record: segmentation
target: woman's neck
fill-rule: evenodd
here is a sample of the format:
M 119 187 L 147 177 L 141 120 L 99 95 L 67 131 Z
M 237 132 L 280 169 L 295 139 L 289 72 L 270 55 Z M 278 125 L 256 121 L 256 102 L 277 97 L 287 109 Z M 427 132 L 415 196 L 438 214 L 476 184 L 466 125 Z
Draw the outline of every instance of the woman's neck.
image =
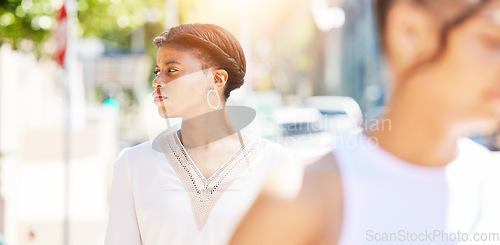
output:
M 436 110 L 436 105 L 422 99 L 416 100 L 405 96 L 405 98 L 394 98 L 385 116 L 380 120 L 380 124 L 370 128 L 374 129 L 366 134 L 375 140 L 378 145 L 397 157 L 414 164 L 425 166 L 442 166 L 447 164 L 454 160 L 458 154 L 457 143 L 459 138 L 463 135 L 463 131 L 458 128 L 450 118 L 447 118 L 446 112 Z
M 204 146 L 208 147 L 210 143 L 214 142 L 234 134 L 235 132 L 229 121 L 227 114 L 224 108 L 201 115 L 187 119 L 183 119 L 180 134 L 181 141 L 186 149 Z

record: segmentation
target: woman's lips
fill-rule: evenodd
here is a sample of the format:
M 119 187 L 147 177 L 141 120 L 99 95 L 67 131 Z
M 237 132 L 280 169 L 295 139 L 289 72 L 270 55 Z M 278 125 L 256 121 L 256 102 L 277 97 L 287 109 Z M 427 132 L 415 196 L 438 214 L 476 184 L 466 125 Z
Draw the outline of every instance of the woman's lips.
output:
M 159 92 L 155 92 L 153 94 L 154 102 L 155 104 L 162 103 L 160 102 L 164 101 L 168 99 L 168 97 Z
M 161 102 L 166 100 L 169 98 L 165 96 L 158 96 L 154 98 L 154 102 L 157 103 L 161 103 Z

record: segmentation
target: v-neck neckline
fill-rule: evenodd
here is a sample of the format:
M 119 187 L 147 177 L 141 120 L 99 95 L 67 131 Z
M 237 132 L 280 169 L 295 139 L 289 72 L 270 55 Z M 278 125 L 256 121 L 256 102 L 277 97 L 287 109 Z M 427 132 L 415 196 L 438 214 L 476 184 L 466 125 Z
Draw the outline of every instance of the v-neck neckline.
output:
M 245 140 L 243 145 L 215 172 L 208 179 L 203 176 L 192 160 L 184 147 L 180 142 L 177 132 L 173 132 L 159 139 L 160 146 L 170 165 L 175 171 L 182 183 L 190 199 L 193 213 L 198 230 L 202 230 L 206 223 L 212 210 L 219 199 L 242 174 L 249 168 L 250 164 L 261 151 L 267 146 L 267 141 L 261 138 L 250 135 Z
M 199 169 L 195 161 L 191 157 L 187 150 L 181 142 L 179 135 L 178 136 L 179 131 L 175 131 L 174 136 L 175 140 L 179 148 L 186 157 L 187 162 L 191 165 L 195 172 L 202 181 L 206 184 L 210 182 L 214 179 L 225 169 L 233 162 L 235 158 L 241 154 L 245 154 L 246 149 L 246 145 L 250 142 L 252 136 L 248 135 L 241 145 L 238 148 L 213 174 L 207 178 L 203 174 Z

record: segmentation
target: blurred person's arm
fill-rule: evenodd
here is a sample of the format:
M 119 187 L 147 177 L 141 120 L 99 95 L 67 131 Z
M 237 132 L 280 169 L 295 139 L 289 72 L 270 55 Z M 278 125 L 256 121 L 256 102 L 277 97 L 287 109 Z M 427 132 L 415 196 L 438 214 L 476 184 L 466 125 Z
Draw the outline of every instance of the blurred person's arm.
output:
M 257 199 L 244 218 L 235 232 L 231 241 L 230 245 L 269 245 L 284 244 L 288 245 L 319 244 L 337 244 L 341 221 L 341 208 L 342 198 L 340 180 L 333 155 L 330 153 L 323 156 L 313 164 L 307 167 L 298 186 L 290 176 L 296 176 L 296 171 L 292 169 L 285 170 L 270 178 Z
M 129 165 L 126 154 L 126 150 L 123 150 L 120 154 L 114 165 L 111 189 L 110 206 L 109 213 L 108 226 L 106 234 L 105 245 L 142 245 L 138 224 L 136 216 L 133 196 L 131 178 Z

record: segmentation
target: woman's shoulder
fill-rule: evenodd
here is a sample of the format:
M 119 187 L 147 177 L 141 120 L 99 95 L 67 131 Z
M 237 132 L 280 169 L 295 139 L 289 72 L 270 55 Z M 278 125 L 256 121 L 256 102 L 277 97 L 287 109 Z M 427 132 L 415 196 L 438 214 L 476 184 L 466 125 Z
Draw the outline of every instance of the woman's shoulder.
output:
M 126 154 L 129 156 L 141 155 L 150 153 L 153 150 L 152 145 L 150 141 L 146 141 L 132 146 L 129 146 L 123 149 L 120 153 L 121 154 Z
M 156 154 L 155 151 L 152 146 L 151 142 L 147 141 L 148 142 L 143 142 L 136 145 L 126 147 L 120 151 L 117 157 L 117 161 L 133 161 L 139 159 L 144 159 L 144 157 L 149 156 Z

